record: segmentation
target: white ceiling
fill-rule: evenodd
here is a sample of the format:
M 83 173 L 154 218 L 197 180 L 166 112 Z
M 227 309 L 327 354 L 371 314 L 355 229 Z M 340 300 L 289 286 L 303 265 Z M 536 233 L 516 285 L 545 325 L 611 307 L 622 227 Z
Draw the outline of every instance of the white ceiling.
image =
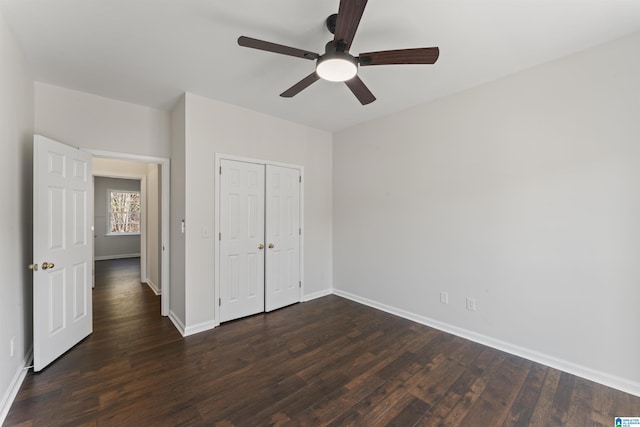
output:
M 236 40 L 243 35 L 320 53 L 332 36 L 324 26 L 325 17 L 338 11 L 338 0 L 0 0 L 0 6 L 32 69 L 35 80 L 115 99 L 158 108 L 171 109 L 181 94 L 186 91 L 319 128 L 333 131 L 395 112 L 603 43 L 640 30 L 640 0 L 369 0 L 350 53 L 403 48 L 439 46 L 441 54 L 436 65 L 408 65 L 363 67 L 358 74 L 378 99 L 372 104 L 362 107 L 344 84 L 319 81 L 290 100 L 278 95 L 314 70 L 312 61 L 239 47 Z

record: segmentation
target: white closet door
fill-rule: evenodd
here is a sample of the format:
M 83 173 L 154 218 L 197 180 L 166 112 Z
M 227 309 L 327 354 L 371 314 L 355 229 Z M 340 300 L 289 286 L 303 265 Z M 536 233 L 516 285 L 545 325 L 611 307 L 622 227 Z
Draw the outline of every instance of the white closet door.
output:
M 220 196 L 220 321 L 222 322 L 259 313 L 264 311 L 264 248 L 265 165 L 226 160 L 221 160 Z
M 266 260 L 266 294 L 265 307 L 266 311 L 271 311 L 300 301 L 300 171 L 296 169 L 267 165 L 266 170 L 267 175 L 266 192 Z

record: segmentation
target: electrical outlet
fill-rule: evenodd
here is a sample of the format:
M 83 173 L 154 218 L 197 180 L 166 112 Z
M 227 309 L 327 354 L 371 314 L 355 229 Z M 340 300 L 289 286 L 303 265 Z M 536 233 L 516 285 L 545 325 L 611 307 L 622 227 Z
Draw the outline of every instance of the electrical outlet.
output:
M 466 309 L 469 311 L 476 311 L 476 302 L 475 298 L 467 297 L 466 300 Z
M 10 356 L 13 357 L 14 357 L 15 349 L 15 337 L 12 337 L 10 341 Z
M 440 302 L 443 304 L 448 304 L 448 293 L 446 292 L 440 292 Z

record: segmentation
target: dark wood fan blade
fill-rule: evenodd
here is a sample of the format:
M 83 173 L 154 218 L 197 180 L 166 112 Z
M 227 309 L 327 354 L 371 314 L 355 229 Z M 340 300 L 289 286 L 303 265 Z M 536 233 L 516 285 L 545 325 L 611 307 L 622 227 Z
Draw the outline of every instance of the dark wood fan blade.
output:
M 336 48 L 348 51 L 351 45 L 360 21 L 367 3 L 367 0 L 342 0 L 340 1 L 334 37 L 334 41 Z
M 316 53 L 282 45 L 261 40 L 243 36 L 238 38 L 238 44 L 241 46 L 266 51 L 302 58 L 312 60 L 317 59 L 320 55 Z
M 360 66 L 379 65 L 404 64 L 432 64 L 436 62 L 439 56 L 439 47 L 432 47 L 430 48 L 402 49 L 396 50 L 361 53 L 358 58 Z
M 279 95 L 282 97 L 290 98 L 296 95 L 308 87 L 315 82 L 321 78 L 314 72 L 303 79 L 281 94 Z
M 376 100 L 375 96 L 373 95 L 361 79 L 357 75 L 349 80 L 345 81 L 345 83 L 360 102 L 363 106 L 371 103 Z

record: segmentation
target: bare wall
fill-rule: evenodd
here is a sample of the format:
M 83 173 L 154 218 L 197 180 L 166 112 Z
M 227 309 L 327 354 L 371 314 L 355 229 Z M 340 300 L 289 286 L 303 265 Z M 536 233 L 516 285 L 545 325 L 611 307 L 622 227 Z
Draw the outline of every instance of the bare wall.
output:
M 542 360 L 640 395 L 640 341 L 637 330 L 640 323 L 640 186 L 640 33 L 627 38 L 559 60 L 441 100 L 334 134 L 333 156 L 334 288 L 347 294 Z M 477 312 L 465 310 L 465 297 L 476 298 Z M 449 305 L 439 303 L 439 292 L 449 292 Z
M 2 151 L 0 158 L 0 180 L 3 184 L 3 200 L 0 204 L 0 270 L 2 275 L 0 285 L 0 425 L 8 411 L 13 392 L 17 392 L 23 369 L 32 348 L 32 273 L 26 267 L 32 260 L 32 168 L 33 124 L 34 118 L 33 83 L 24 58 L 5 22 L 0 8 L 0 147 Z M 10 355 L 10 343 L 14 340 L 14 355 Z
M 115 100 L 43 83 L 35 82 L 35 127 L 36 133 L 72 146 L 123 153 L 159 157 L 170 157 L 170 125 L 168 112 Z

